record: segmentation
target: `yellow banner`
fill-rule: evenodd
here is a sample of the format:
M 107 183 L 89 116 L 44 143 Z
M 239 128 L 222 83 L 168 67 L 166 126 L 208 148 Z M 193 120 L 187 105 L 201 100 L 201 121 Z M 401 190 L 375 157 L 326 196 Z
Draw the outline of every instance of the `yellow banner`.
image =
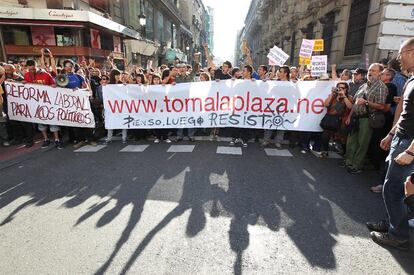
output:
M 310 65 L 311 63 L 311 58 L 301 57 L 299 57 L 299 65 Z

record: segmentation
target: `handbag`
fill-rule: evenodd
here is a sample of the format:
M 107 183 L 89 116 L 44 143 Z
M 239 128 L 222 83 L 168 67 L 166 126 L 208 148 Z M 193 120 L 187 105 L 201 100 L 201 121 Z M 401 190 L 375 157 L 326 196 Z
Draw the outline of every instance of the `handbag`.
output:
M 337 115 L 335 115 L 325 114 L 325 115 L 321 121 L 320 123 L 320 127 L 324 130 L 333 131 L 335 131 L 339 129 L 341 125 L 341 117 Z

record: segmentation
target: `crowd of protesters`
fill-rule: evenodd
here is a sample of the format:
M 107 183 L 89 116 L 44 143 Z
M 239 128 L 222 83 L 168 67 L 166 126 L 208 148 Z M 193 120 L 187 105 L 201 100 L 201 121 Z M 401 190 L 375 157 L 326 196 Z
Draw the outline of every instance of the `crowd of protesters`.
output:
M 402 184 L 413 170 L 414 146 L 412 142 L 414 135 L 414 95 L 412 89 L 404 93 L 404 89 L 412 79 L 414 40 L 403 45 L 398 57 L 371 64 L 367 70 L 360 68 L 349 70 L 345 69 L 338 75 L 336 65 L 332 65 L 331 77 L 327 74 L 317 78 L 313 77 L 310 69 L 305 67 L 273 66 L 259 65 L 255 71 L 249 51 L 247 51 L 244 65 L 235 68 L 228 60 L 217 66 L 211 59 L 207 44 L 204 46 L 208 64 L 207 68 L 200 68 L 200 53 L 194 55 L 194 61 L 191 65 L 177 60 L 169 66 L 163 64 L 157 68 L 143 68 L 135 66 L 122 71 L 116 68 L 112 60 L 108 58 L 109 68 L 98 68 L 93 62 L 77 64 L 69 59 L 57 65 L 50 50 L 42 49 L 39 65 L 33 60 L 28 60 L 23 64 L 4 64 L 0 65 L 1 101 L 3 108 L 3 114 L 0 119 L 0 139 L 3 146 L 22 143 L 31 148 L 36 129 L 42 134 L 43 139 L 42 148 L 50 147 L 52 138 L 57 149 L 63 149 L 63 137 L 77 149 L 85 144 L 96 145 L 96 140 L 106 134 L 105 144 L 111 144 L 115 129 L 104 129 L 103 102 L 102 87 L 108 84 L 172 85 L 197 81 L 217 81 L 233 79 L 272 81 L 290 81 L 335 80 L 336 84 L 324 102 L 327 112 L 321 122 L 323 133 L 277 130 L 265 130 L 260 133 L 256 130 L 239 128 L 230 128 L 231 140 L 229 145 L 234 146 L 239 143 L 244 147 L 248 146 L 248 139 L 262 140 L 261 146 L 281 148 L 287 139 L 290 147 L 298 146 L 302 154 L 307 154 L 311 149 L 318 157 L 327 158 L 331 150 L 344 155 L 344 162 L 339 164 L 352 174 L 357 174 L 368 168 L 380 170 L 382 174 L 381 178 L 371 191 L 383 194 L 389 220 L 389 226 L 384 223 L 371 223 L 367 226 L 374 231 L 373 238 L 398 247 L 407 247 L 408 232 L 407 213 L 403 208 L 404 189 Z M 66 79 L 65 87 L 75 90 L 87 88 L 90 92 L 90 100 L 97 124 L 96 129 L 65 127 L 7 120 L 7 98 L 4 92 L 4 80 L 56 86 L 58 78 L 63 75 Z M 125 130 L 121 130 L 122 143 L 127 143 L 128 139 L 145 139 L 152 135 L 154 143 L 180 141 L 186 136 L 193 142 L 196 129 L 179 129 L 172 131 L 168 129 L 146 130 Z M 217 140 L 220 134 L 219 127 L 207 130 L 211 140 Z M 396 164 L 393 159 L 386 159 L 387 155 L 398 160 Z M 403 150 L 398 149 L 404 143 Z

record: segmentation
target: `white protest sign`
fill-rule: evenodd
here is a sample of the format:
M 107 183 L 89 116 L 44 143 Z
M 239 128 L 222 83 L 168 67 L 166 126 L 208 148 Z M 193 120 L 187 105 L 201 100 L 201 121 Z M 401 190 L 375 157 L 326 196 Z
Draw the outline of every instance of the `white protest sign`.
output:
M 5 81 L 5 87 L 8 103 L 8 115 L 11 120 L 15 120 L 42 124 L 64 126 L 95 128 L 94 116 L 91 110 L 88 93 L 86 90 L 78 90 L 74 91 L 71 89 L 61 88 L 35 84 L 26 84 L 15 82 L 9 82 Z
M 199 128 L 234 127 L 264 129 L 281 129 L 301 131 L 322 131 L 319 125 L 325 112 L 324 101 L 336 83 L 329 81 L 301 81 L 294 83 L 287 81 L 273 81 L 227 80 L 218 82 L 197 82 L 163 86 L 159 85 L 146 86 L 133 84 L 126 85 L 118 84 L 107 85 L 103 87 L 105 115 L 105 129 L 144 129 L 167 128 Z
M 290 56 L 283 51 L 283 50 L 276 46 L 274 46 L 270 51 L 268 55 L 267 56 L 269 59 L 269 66 L 271 61 L 273 64 L 271 65 L 277 65 L 281 66 L 285 64 L 285 63 L 289 57 Z
M 327 55 L 322 55 L 318 56 L 312 56 L 311 63 L 311 74 L 313 77 L 317 77 L 327 73 Z
M 310 58 L 312 55 L 313 50 L 314 46 L 314 40 L 304 39 L 303 38 L 299 54 L 300 57 L 306 58 Z

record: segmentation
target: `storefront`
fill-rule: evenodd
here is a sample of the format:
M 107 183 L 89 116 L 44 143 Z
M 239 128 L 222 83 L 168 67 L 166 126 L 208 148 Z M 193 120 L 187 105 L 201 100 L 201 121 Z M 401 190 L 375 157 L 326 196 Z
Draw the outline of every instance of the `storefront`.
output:
M 98 65 L 103 63 L 108 56 L 112 56 L 117 64 L 123 63 L 124 55 L 124 39 L 140 39 L 139 34 L 135 31 L 108 19 L 88 11 L 72 10 L 58 10 L 42 9 L 20 8 L 10 8 L 0 7 L 0 29 L 1 37 L 0 41 L 3 61 L 10 61 L 14 62 L 23 59 L 40 57 L 40 52 L 42 48 L 49 48 L 60 63 L 63 59 L 70 58 L 77 62 L 91 58 L 95 60 Z

